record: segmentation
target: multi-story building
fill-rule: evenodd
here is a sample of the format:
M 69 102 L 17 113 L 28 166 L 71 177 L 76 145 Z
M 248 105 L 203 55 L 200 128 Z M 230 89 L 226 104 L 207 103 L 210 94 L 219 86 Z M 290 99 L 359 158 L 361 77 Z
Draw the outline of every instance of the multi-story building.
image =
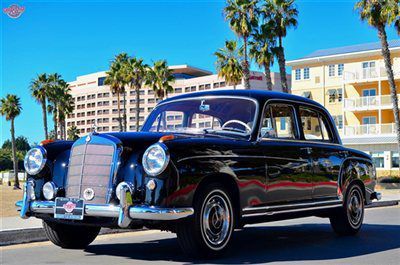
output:
M 399 168 L 399 156 L 395 131 L 395 124 L 388 80 L 379 42 L 364 44 L 316 51 L 300 59 L 288 61 L 287 65 L 292 67 L 292 93 L 313 99 L 326 107 L 334 118 L 345 145 L 368 153 L 372 156 L 379 175 L 383 176 L 396 175 Z M 398 95 L 400 92 L 400 40 L 389 41 L 396 86 Z
M 66 122 L 67 127 L 75 126 L 79 129 L 81 136 L 91 131 L 93 124 L 96 124 L 98 132 L 119 131 L 118 112 L 118 103 L 117 96 L 112 94 L 109 86 L 104 84 L 106 74 L 104 71 L 91 74 L 80 76 L 74 81 L 70 82 L 71 94 L 74 98 L 75 104 L 73 113 L 67 117 Z M 224 80 L 217 75 L 205 70 L 186 65 L 170 66 L 176 79 L 173 85 L 175 91 L 167 96 L 171 97 L 183 93 L 189 93 L 213 89 L 232 89 L 233 87 L 226 84 Z M 160 100 L 155 97 L 154 91 L 144 86 L 140 91 L 140 111 L 139 124 L 142 125 L 148 115 Z M 127 131 L 136 131 L 136 101 L 135 90 L 128 87 L 126 93 L 125 100 L 127 116 Z M 266 89 L 266 82 L 264 74 L 259 72 L 251 72 L 250 81 L 251 89 Z M 277 91 L 281 91 L 280 80 L 279 74 L 272 73 L 273 86 L 273 90 Z M 205 117 L 199 116 L 196 120 L 196 126 L 200 127 L 209 127 L 209 120 Z M 172 116 L 166 118 L 179 120 L 182 117 Z M 122 108 L 124 104 L 124 100 L 121 94 L 120 103 Z M 238 84 L 235 89 L 243 89 L 243 84 Z M 288 75 L 288 80 L 290 83 L 290 75 Z

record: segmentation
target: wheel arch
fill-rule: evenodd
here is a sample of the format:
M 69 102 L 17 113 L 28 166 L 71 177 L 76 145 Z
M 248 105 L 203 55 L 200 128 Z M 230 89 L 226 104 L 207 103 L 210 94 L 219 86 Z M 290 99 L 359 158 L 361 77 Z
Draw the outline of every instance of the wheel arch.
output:
M 364 198 L 366 203 L 368 202 L 368 196 L 366 186 L 364 182 L 367 175 L 369 178 L 369 168 L 372 167 L 372 161 L 363 158 L 353 157 L 349 157 L 344 160 L 341 167 L 338 180 L 338 194 L 343 198 L 344 194 L 346 194 L 347 190 L 351 185 L 356 184 L 360 186 L 364 194 Z

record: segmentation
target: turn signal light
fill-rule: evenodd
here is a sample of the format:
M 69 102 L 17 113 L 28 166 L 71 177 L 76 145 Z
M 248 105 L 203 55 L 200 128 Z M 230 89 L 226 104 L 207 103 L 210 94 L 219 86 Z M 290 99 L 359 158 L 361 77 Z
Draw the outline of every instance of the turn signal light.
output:
M 165 142 L 171 140 L 172 140 L 176 137 L 173 135 L 164 135 L 166 136 L 162 136 L 159 140 L 159 142 Z

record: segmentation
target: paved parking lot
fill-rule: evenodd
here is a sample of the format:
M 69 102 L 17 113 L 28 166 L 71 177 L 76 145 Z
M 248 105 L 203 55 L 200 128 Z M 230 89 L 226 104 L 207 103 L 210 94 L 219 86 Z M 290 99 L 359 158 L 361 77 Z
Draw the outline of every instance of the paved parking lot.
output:
M 368 209 L 366 213 L 365 222 L 360 234 L 355 237 L 338 237 L 332 232 L 327 219 L 313 218 L 305 218 L 250 226 L 234 234 L 232 246 L 223 258 L 210 261 L 192 260 L 185 257 L 181 253 L 174 234 L 165 232 L 149 231 L 100 236 L 94 243 L 85 250 L 64 250 L 56 247 L 47 242 L 10 246 L 1 248 L 1 264 L 94 264 L 98 265 L 107 264 L 163 264 L 168 263 L 183 264 L 198 263 L 225 264 L 260 264 L 264 263 L 281 264 L 378 264 L 393 265 L 400 264 L 400 207 L 391 207 Z

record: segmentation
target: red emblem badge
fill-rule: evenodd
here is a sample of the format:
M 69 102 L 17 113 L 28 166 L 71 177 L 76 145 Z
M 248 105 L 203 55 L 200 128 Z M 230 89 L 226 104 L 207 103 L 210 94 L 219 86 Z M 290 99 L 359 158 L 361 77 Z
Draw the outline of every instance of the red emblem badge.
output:
M 9 16 L 10 18 L 14 18 L 15 19 L 21 16 L 21 14 L 25 11 L 25 7 L 21 7 L 16 4 L 12 4 L 7 8 L 3 8 L 3 12 Z
M 63 205 L 63 209 L 64 208 L 66 212 L 70 213 L 76 208 L 76 204 L 72 202 L 68 201 L 70 202 L 68 202 Z

